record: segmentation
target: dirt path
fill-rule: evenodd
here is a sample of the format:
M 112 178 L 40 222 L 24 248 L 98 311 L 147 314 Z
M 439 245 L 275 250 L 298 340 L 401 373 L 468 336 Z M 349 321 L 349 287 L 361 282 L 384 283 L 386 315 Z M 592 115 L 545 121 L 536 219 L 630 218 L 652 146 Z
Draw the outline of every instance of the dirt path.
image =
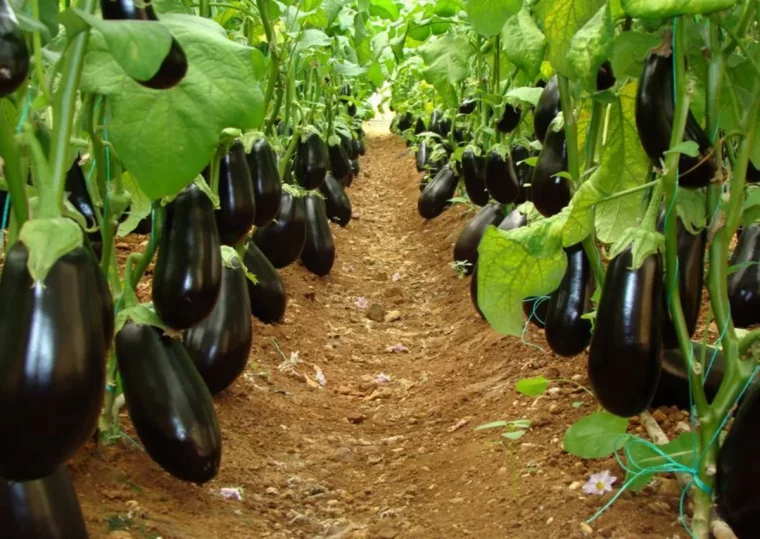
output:
M 275 327 L 257 324 L 250 371 L 216 400 L 225 441 L 222 469 L 216 480 L 200 487 L 179 482 L 163 472 L 128 441 L 99 452 L 83 452 L 72 466 L 92 536 L 117 538 L 308 538 L 579 537 L 687 537 L 677 521 L 678 493 L 675 481 L 668 478 L 641 497 L 626 493 L 588 530 L 581 525 L 610 497 L 587 497 L 579 488 L 591 473 L 607 469 L 623 480 L 613 459 L 584 463 L 562 452 L 561 437 L 568 426 L 593 404 L 582 390 L 563 386 L 536 400 L 520 396 L 513 388 L 517 379 L 539 375 L 585 380 L 584 357 L 564 361 L 539 348 L 496 335 L 470 305 L 467 280 L 459 280 L 449 266 L 452 245 L 468 217 L 460 206 L 427 223 L 415 212 L 419 178 L 402 142 L 391 136 L 373 136 L 362 162 L 363 171 L 349 191 L 355 215 L 347 229 L 334 228 L 338 256 L 331 276 L 319 280 L 297 264 L 283 271 L 290 300 L 285 323 Z M 499 437 L 499 431 L 473 432 L 475 426 L 497 420 L 531 419 L 532 427 L 515 443 Z M 243 501 L 226 500 L 219 494 L 222 487 L 240 487 Z M 367 312 L 381 308 L 397 321 L 370 321 Z M 542 336 L 531 329 L 525 339 L 541 346 Z M 283 358 L 293 355 L 299 360 L 289 372 Z M 674 426 L 680 415 L 665 414 L 665 426 Z M 132 433 L 126 414 L 121 415 L 125 431 Z M 317 382 L 317 368 L 324 374 L 324 387 Z

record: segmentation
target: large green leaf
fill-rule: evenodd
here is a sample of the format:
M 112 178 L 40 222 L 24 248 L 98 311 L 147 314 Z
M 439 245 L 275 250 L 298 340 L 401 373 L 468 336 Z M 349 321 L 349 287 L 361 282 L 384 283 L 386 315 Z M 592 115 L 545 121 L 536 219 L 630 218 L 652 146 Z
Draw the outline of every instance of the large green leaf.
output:
M 369 10 L 370 14 L 387 20 L 396 21 L 399 17 L 400 13 L 399 8 L 392 0 L 370 0 L 370 5 Z
M 479 253 L 477 279 L 478 303 L 487 320 L 495 330 L 503 334 L 517 336 L 521 335 L 523 324 L 522 302 L 526 297 L 547 295 L 557 288 L 566 270 L 567 258 L 562 248 L 562 235 L 561 228 L 554 226 L 560 217 L 538 220 L 529 226 L 505 232 L 491 226 L 487 228 L 478 248 Z
M 522 4 L 522 0 L 467 0 L 467 4 L 466 9 L 469 22 L 478 33 L 485 37 L 490 37 L 499 34 L 508 18 L 520 11 Z
M 581 82 L 586 90 L 591 93 L 596 92 L 596 83 L 598 68 L 610 57 L 614 28 L 607 3 L 571 38 L 570 47 L 567 53 L 567 61 L 571 65 L 575 75 Z
M 647 52 L 662 40 L 655 35 L 629 31 L 621 33 L 615 38 L 612 49 L 610 60 L 613 72 L 618 79 L 625 75 L 638 78 L 641 74 L 643 70 L 643 62 Z
M 300 51 L 314 48 L 331 46 L 332 42 L 332 39 L 322 31 L 318 29 L 305 29 L 296 46 L 296 51 Z
M 693 15 L 709 13 L 729 8 L 737 5 L 737 0 L 621 0 L 622 9 L 630 16 L 651 19 L 667 18 L 682 15 Z
M 92 34 L 82 77 L 81 89 L 86 92 L 106 94 L 110 110 L 109 136 L 126 168 L 136 177 L 142 191 L 152 199 L 176 194 L 196 177 L 208 163 L 214 151 L 222 129 L 229 127 L 244 129 L 259 127 L 263 118 L 263 96 L 258 82 L 263 76 L 264 58 L 258 50 L 238 44 L 228 39 L 224 30 L 213 21 L 183 14 L 167 14 L 161 18 L 185 52 L 189 65 L 186 77 L 171 90 L 154 90 L 142 87 L 125 74 L 110 54 L 104 40 L 97 34 Z
M 604 4 L 606 0 L 540 0 L 535 9 L 543 28 L 544 33 L 548 41 L 548 47 L 547 58 L 557 72 L 569 77 L 574 75 L 572 66 L 567 60 L 567 52 L 570 48 L 572 39 L 576 32 L 594 16 Z
M 369 67 L 367 73 L 367 77 L 370 82 L 377 88 L 381 87 L 384 82 L 385 78 L 381 65 L 377 62 L 373 62 Z
M 568 453 L 587 459 L 605 458 L 624 446 L 628 439 L 626 432 L 628 419 L 616 416 L 605 411 L 601 411 L 584 417 L 572 425 L 565 434 L 563 442 L 564 448 Z
M 692 466 L 695 453 L 694 433 L 685 432 L 675 439 L 666 444 L 657 447 L 657 449 L 649 443 L 637 437 L 629 439 L 626 445 L 626 452 L 629 459 L 626 464 L 628 468 L 625 479 L 626 483 L 640 473 L 629 485 L 630 490 L 638 491 L 644 488 L 652 479 L 654 473 L 642 473 L 646 470 L 658 467 L 675 462 L 688 467 Z M 663 456 L 661 452 L 668 456 Z
M 321 7 L 328 21 L 328 25 L 333 23 L 342 9 L 345 4 L 347 4 L 347 0 L 323 0 Z
M 546 38 L 534 21 L 529 11 L 524 8 L 508 19 L 502 31 L 502 38 L 503 50 L 510 61 L 524 71 L 529 79 L 534 79 L 539 73 L 547 43 Z
M 467 37 L 461 36 L 455 36 L 447 35 L 433 41 L 420 48 L 420 53 L 428 67 L 424 72 L 425 81 L 433 85 L 449 106 L 454 107 L 458 106 L 458 99 L 454 85 L 464 80 L 469 75 L 470 61 L 475 52 Z
M 433 8 L 433 13 L 439 16 L 444 17 L 453 17 L 462 7 L 462 0 L 437 0 Z

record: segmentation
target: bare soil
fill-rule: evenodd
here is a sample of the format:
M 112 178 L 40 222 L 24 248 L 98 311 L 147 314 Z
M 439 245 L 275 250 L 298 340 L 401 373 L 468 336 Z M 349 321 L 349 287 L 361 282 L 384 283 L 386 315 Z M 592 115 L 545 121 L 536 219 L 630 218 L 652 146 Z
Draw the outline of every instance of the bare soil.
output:
M 609 469 L 621 485 L 623 474 L 613 458 L 586 462 L 563 452 L 562 439 L 566 428 L 596 405 L 584 390 L 569 384 L 554 384 L 550 392 L 536 399 L 521 396 L 513 387 L 519 379 L 540 375 L 586 383 L 585 354 L 568 361 L 550 353 L 541 332 L 531 326 L 522 340 L 500 336 L 473 310 L 467 282 L 451 270 L 452 245 L 471 214 L 460 204 L 431 222 L 417 216 L 418 178 L 413 157 L 396 136 L 372 135 L 361 173 L 349 190 L 355 217 L 346 229 L 333 227 L 338 256 L 331 276 L 317 279 L 297 263 L 282 272 L 290 299 L 285 322 L 278 326 L 255 325 L 255 344 L 247 373 L 215 400 L 225 440 L 222 468 L 217 478 L 202 486 L 183 483 L 164 472 L 128 439 L 102 449 L 87 447 L 70 465 L 92 537 L 197 539 L 280 538 L 463 538 L 688 537 L 678 520 L 679 490 L 676 481 L 668 476 L 638 495 L 627 493 L 589 526 L 584 524 L 611 496 L 585 495 L 580 488 L 592 473 Z M 474 432 L 475 427 L 495 420 L 531 419 L 527 433 L 516 442 L 501 437 L 499 430 Z M 686 415 L 675 409 L 654 412 L 669 433 Z M 239 487 L 242 501 L 224 499 L 219 490 L 225 487 Z M 136 438 L 125 409 L 119 419 L 126 435 Z M 634 417 L 631 431 L 643 432 Z

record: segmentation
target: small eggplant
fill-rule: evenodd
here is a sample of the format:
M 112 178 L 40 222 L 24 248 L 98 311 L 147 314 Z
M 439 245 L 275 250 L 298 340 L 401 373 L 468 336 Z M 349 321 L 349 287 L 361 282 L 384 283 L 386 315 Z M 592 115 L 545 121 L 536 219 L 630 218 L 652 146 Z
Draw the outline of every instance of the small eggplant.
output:
M 433 219 L 442 213 L 450 204 L 450 200 L 454 195 L 460 179 L 450 165 L 445 165 L 430 183 L 425 188 L 420 195 L 418 202 L 418 212 L 424 219 Z
M 259 227 L 267 224 L 275 218 L 279 212 L 282 193 L 282 188 L 275 153 L 268 141 L 264 138 L 260 138 L 253 145 L 251 151 L 247 156 L 248 167 L 251 175 L 256 206 L 254 225 Z
M 244 263 L 247 269 L 256 276 L 258 283 L 254 284 L 247 279 L 248 291 L 250 298 L 251 314 L 265 324 L 277 324 L 283 320 L 287 305 L 287 298 L 284 283 L 278 272 L 269 260 L 259 249 L 252 240 L 247 246 L 244 258 Z
M 345 228 L 351 219 L 352 213 L 352 208 L 350 200 L 342 186 L 329 172 L 324 182 L 319 189 L 322 194 L 325 198 L 325 202 L 327 215 L 330 220 Z
M 502 157 L 502 154 L 495 149 L 491 149 L 488 153 L 486 157 L 485 184 L 491 196 L 498 202 L 505 204 L 513 203 L 516 199 L 519 191 L 519 187 L 511 156 Z
M 550 124 L 561 110 L 560 95 L 557 76 L 556 75 L 549 80 L 544 88 L 534 111 L 534 130 L 536 138 L 543 143 L 549 129 Z
M 485 206 L 488 202 L 490 196 L 485 184 L 486 174 L 485 157 L 481 155 L 476 155 L 475 151 L 471 148 L 467 148 L 462 155 L 462 173 L 465 189 L 470 200 L 475 204 L 479 206 Z
M 505 106 L 502 116 L 499 120 L 496 125 L 497 130 L 502 133 L 510 133 L 519 125 L 521 118 L 521 109 L 508 103 Z
M 236 141 L 230 148 L 229 152 L 221 158 L 219 165 L 219 181 L 218 185 L 220 206 L 214 213 L 221 244 L 234 246 L 250 231 L 254 224 L 256 212 L 256 203 L 253 184 L 242 142 Z
M 295 159 L 294 174 L 299 184 L 307 190 L 312 190 L 318 188 L 324 180 L 330 164 L 330 159 L 327 146 L 319 135 L 315 133 L 307 133 L 305 140 L 299 141 Z

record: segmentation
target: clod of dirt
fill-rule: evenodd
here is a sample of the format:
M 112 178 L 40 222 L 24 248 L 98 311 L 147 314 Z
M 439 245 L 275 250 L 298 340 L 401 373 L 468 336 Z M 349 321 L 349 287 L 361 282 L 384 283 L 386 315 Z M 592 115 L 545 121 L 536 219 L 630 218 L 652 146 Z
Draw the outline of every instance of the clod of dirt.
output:
M 352 414 L 348 416 L 347 415 L 347 419 L 350 423 L 355 424 L 360 424 L 364 422 L 367 418 L 367 416 L 363 414 Z
M 378 322 L 383 322 L 385 315 L 385 310 L 381 305 L 377 304 L 372 304 L 368 310 L 366 315 L 368 319 Z
M 385 313 L 384 320 L 387 323 L 389 323 L 397 321 L 401 319 L 401 312 L 397 310 L 392 310 Z

